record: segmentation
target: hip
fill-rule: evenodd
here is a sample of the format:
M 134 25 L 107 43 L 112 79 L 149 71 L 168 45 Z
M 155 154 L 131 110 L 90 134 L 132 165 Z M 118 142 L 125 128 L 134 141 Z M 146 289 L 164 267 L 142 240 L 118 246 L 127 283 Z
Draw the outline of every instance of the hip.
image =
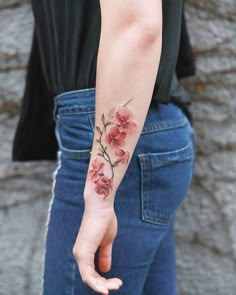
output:
M 95 88 L 90 88 L 64 92 L 55 97 L 54 118 L 56 125 L 55 133 L 58 141 L 59 149 L 65 154 L 72 157 L 83 157 L 91 151 L 95 125 Z M 173 103 L 165 104 L 151 105 L 147 114 L 143 129 L 135 151 L 139 153 L 145 152 L 156 153 L 169 152 L 180 149 L 192 142 L 193 143 L 195 135 L 194 128 L 190 123 L 187 117 L 181 109 Z
M 116 195 L 116 204 L 119 208 L 123 221 L 132 216 L 137 216 L 132 220 L 146 221 L 153 224 L 167 224 L 174 215 L 176 210 L 186 195 L 194 172 L 195 150 L 195 139 L 194 130 L 186 116 L 178 106 L 170 103 L 150 106 L 141 135 L 138 141 L 128 168 Z M 94 135 L 95 113 L 95 87 L 76 91 L 62 93 L 55 97 L 54 117 L 56 124 L 55 132 L 58 141 L 61 169 L 57 176 L 57 182 L 55 196 L 59 199 L 83 207 L 83 193 Z M 141 211 L 141 219 L 139 215 Z

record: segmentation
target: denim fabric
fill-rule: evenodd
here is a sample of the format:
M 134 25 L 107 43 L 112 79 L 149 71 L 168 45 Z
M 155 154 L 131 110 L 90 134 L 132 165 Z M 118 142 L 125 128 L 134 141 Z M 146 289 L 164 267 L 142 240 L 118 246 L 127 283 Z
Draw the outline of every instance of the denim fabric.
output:
M 123 287 L 118 291 L 109 293 L 120 295 L 149 295 L 177 295 L 174 223 L 176 211 L 185 198 L 190 185 L 194 169 L 195 154 L 194 149 L 194 131 L 187 118 L 179 107 L 171 103 L 167 105 L 150 106 L 143 130 L 124 178 L 117 192 L 115 202 L 115 209 L 118 220 L 118 233 L 114 243 L 112 269 L 109 273 L 105 274 L 106 277 L 120 277 L 123 281 Z M 83 192 L 88 167 L 94 132 L 95 110 L 95 88 L 91 88 L 61 93 L 55 97 L 54 117 L 56 122 L 56 135 L 59 147 L 57 161 L 54 174 L 53 195 L 49 211 L 46 244 L 45 263 L 43 281 L 43 295 L 91 295 L 95 293 L 82 283 L 76 262 L 72 254 L 72 250 L 81 221 L 84 208 Z

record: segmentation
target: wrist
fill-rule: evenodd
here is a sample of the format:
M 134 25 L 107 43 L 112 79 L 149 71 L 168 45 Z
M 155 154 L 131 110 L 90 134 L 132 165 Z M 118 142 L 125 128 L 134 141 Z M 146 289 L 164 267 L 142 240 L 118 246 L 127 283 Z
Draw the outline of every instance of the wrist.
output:
M 94 191 L 94 188 L 89 185 L 90 186 L 86 186 L 84 192 L 84 199 L 85 209 L 91 211 L 110 210 L 114 210 L 114 204 L 115 192 L 112 190 L 109 196 L 106 198 L 98 194 Z

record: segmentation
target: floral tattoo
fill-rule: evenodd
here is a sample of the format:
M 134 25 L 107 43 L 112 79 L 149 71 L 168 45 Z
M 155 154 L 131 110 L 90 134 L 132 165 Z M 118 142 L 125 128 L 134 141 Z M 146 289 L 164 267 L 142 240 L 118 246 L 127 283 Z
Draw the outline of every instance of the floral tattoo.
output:
M 95 141 L 99 144 L 97 156 L 91 163 L 91 168 L 88 173 L 88 178 L 95 186 L 95 192 L 99 195 L 103 195 L 105 200 L 107 198 L 111 191 L 113 187 L 113 181 L 115 173 L 115 169 L 119 164 L 128 165 L 130 156 L 128 151 L 125 150 L 126 142 L 127 137 L 131 136 L 135 132 L 137 128 L 136 124 L 133 120 L 134 116 L 130 109 L 127 106 L 132 99 L 130 100 L 116 110 L 114 108 L 109 111 L 106 117 L 103 112 L 101 119 L 101 126 L 96 126 L 96 131 L 98 135 Z M 104 169 L 107 165 L 110 171 L 110 175 L 105 175 Z

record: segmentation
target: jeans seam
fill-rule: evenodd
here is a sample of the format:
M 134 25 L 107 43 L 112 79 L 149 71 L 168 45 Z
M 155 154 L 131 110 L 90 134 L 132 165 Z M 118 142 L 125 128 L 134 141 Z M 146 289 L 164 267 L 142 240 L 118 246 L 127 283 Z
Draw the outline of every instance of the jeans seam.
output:
M 76 115 L 89 114 L 94 113 L 94 111 L 91 107 L 91 110 L 81 110 L 81 111 L 77 108 L 71 109 L 73 108 L 66 108 L 68 109 L 64 108 L 66 109 L 61 109 L 59 112 L 60 115 L 68 115 L 68 116 L 72 115 Z
M 68 95 L 71 97 L 73 97 L 77 95 L 77 93 L 81 93 L 82 91 L 82 93 L 87 95 L 88 93 L 88 92 L 96 90 L 96 88 L 94 87 L 91 88 L 77 89 L 76 90 L 66 91 L 58 94 L 54 97 L 56 100 L 61 97 L 66 97 Z
M 163 210 L 159 205 L 156 209 L 155 214 L 154 213 L 150 215 L 148 211 L 152 212 L 152 209 L 150 205 L 152 202 L 150 194 L 148 189 L 147 189 L 150 185 L 150 168 L 155 169 L 158 167 L 162 167 L 163 163 L 185 161 L 193 158 L 193 144 L 191 140 L 188 144 L 181 148 L 174 151 L 161 153 L 144 154 L 138 155 L 140 163 L 141 173 L 141 196 L 142 204 L 141 202 L 142 210 L 142 220 L 152 223 L 156 224 L 160 224 L 164 225 L 168 223 L 173 213 L 168 213 L 163 211 Z M 164 159 L 164 157 L 161 161 L 161 156 L 167 156 L 172 154 L 177 156 Z
M 91 114 L 95 112 L 91 112 L 88 114 L 90 125 L 91 125 L 91 129 L 92 129 L 94 133 L 95 123 L 93 119 L 92 121 Z
M 71 291 L 71 295 L 74 295 L 75 293 L 75 274 L 76 264 L 73 260 L 72 267 L 71 278 L 72 282 Z
M 61 155 L 61 151 L 58 151 L 58 160 L 56 168 L 54 169 L 53 176 L 53 181 L 51 190 L 52 194 L 48 209 L 48 214 L 47 219 L 45 225 L 46 230 L 45 228 L 44 240 L 44 244 L 46 244 L 47 234 L 48 236 L 48 230 L 51 214 L 52 207 L 55 197 L 55 189 L 57 180 L 57 176 L 62 166 Z M 41 288 L 41 294 L 44 294 L 43 285 L 44 287 L 44 273 L 42 277 Z M 44 258 L 46 254 L 46 249 L 45 247 L 44 254 Z M 44 266 L 45 268 L 45 265 Z
M 193 149 L 189 147 L 192 147 L 193 145 L 191 140 L 188 144 L 183 147 L 173 151 L 164 152 L 156 153 L 150 153 L 140 154 L 139 157 L 142 163 L 142 166 L 147 168 L 151 167 L 154 163 L 168 163 L 168 162 L 177 160 L 180 161 L 186 160 L 192 157 Z M 149 157 L 150 156 L 155 157 L 159 157 L 155 162 L 154 160 L 151 162 L 145 158 Z M 160 159 L 169 156 L 173 156 L 165 159 Z M 173 155 L 176 155 L 177 158 L 174 158 Z M 181 154 L 181 158 L 180 156 Z
M 187 119 L 184 117 L 177 121 L 161 121 L 155 123 L 155 124 L 145 127 L 145 125 L 141 134 L 147 134 L 155 132 L 162 131 L 166 130 L 173 129 L 185 126 L 187 123 Z
M 76 159 L 89 159 L 91 154 L 91 150 L 90 149 L 82 150 L 70 150 L 64 147 L 62 143 L 60 135 L 58 129 L 58 121 L 56 121 L 55 134 L 58 144 L 58 146 L 60 150 L 63 154 L 64 155 L 75 158 Z
M 162 217 L 160 216 L 152 217 L 148 215 L 147 211 L 150 206 L 148 205 L 150 202 L 150 197 L 148 191 L 145 192 L 144 189 L 144 182 L 149 185 L 149 177 L 145 182 L 145 177 L 147 177 L 147 175 L 145 176 L 144 170 L 143 168 L 142 161 L 140 158 L 141 176 L 141 207 L 142 213 L 141 211 L 142 220 L 149 223 L 161 225 L 165 225 L 168 224 L 170 218 L 166 216 L 165 218 L 164 216 Z M 146 206 L 146 210 L 145 208 Z

